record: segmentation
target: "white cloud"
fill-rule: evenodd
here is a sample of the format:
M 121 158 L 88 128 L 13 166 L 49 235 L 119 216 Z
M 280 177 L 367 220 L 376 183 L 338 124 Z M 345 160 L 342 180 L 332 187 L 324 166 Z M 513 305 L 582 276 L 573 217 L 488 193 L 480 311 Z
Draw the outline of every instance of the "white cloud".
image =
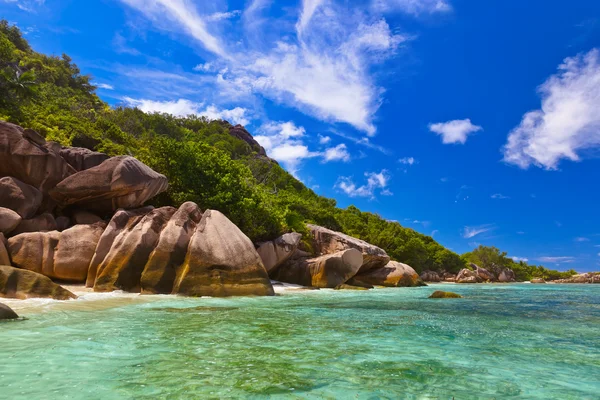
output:
M 114 90 L 114 87 L 112 85 L 104 83 L 94 83 L 93 85 L 100 89 L 110 90 Z
M 527 262 L 530 260 L 527 258 L 513 256 L 511 257 L 510 257 L 513 261 L 518 262 L 520 261 Z
M 345 144 L 340 144 L 334 147 L 326 149 L 323 155 L 324 162 L 335 161 L 341 161 L 348 162 L 350 159 L 350 155 Z
M 373 0 L 372 3 L 374 8 L 378 9 L 385 12 L 398 11 L 414 15 L 438 13 L 443 13 L 452 11 L 452 7 L 447 1 L 441 0 Z
M 511 131 L 504 149 L 504 161 L 525 168 L 533 165 L 550 170 L 557 169 L 561 158 L 579 162 L 583 150 L 600 147 L 600 68 L 600 50 L 594 49 L 587 53 L 568 58 L 559 67 L 559 72 L 546 80 L 538 89 L 541 99 L 541 108 L 527 113 L 523 117 L 520 125 Z
M 502 194 L 500 193 L 496 193 L 490 196 L 493 199 L 510 199 L 510 197 Z
M 307 26 L 316 10 L 323 2 L 323 0 L 302 0 L 302 9 L 299 20 L 296 25 L 296 29 L 300 37 Z
M 590 241 L 590 239 L 585 237 L 576 237 L 574 240 L 574 241 L 579 242 L 585 242 Z
M 575 258 L 571 256 L 542 256 L 544 257 L 540 257 L 536 260 L 543 262 L 560 264 L 563 263 L 571 263 L 575 261 Z
M 326 144 L 327 144 L 331 141 L 331 137 L 327 136 L 325 136 L 319 135 L 319 143 L 323 145 Z
M 462 233 L 463 238 L 471 238 L 483 233 L 490 231 L 496 228 L 491 224 L 484 224 L 486 225 L 474 226 L 465 226 L 463 230 L 463 235 Z
M 411 165 L 411 166 L 417 163 L 417 160 L 412 157 L 405 157 L 398 160 L 399 163 L 407 165 Z
M 206 62 L 206 63 L 197 64 L 193 69 L 194 71 L 203 72 L 210 72 L 214 70 L 214 64 L 210 62 Z
M 171 114 L 177 116 L 185 116 L 193 114 L 198 114 L 202 103 L 198 103 L 183 99 L 179 99 L 176 101 L 158 101 L 146 99 L 135 99 L 128 97 L 124 97 L 123 99 L 129 106 L 136 107 L 147 113 L 157 112 Z
M 211 105 L 204 110 L 199 112 L 198 114 L 206 117 L 212 120 L 226 120 L 234 125 L 240 124 L 241 125 L 246 125 L 250 123 L 250 120 L 248 116 L 248 110 L 244 108 L 238 107 L 231 109 L 218 109 L 215 105 Z
M 129 46 L 126 39 L 121 34 L 117 32 L 114 37 L 112 42 L 113 50 L 118 54 L 127 54 L 135 56 L 141 55 L 141 52 L 138 50 Z
M 377 190 L 380 190 L 380 194 L 385 195 L 389 195 L 393 194 L 387 189 L 387 186 L 391 177 L 388 171 L 385 169 L 378 173 L 372 172 L 365 172 L 364 176 L 367 178 L 367 183 L 360 186 L 356 185 L 351 177 L 340 177 L 334 188 L 339 189 L 351 197 L 365 197 L 374 198 Z
M 45 2 L 45 0 L 0 0 L 0 2 L 2 2 L 15 5 L 16 6 L 20 9 L 24 11 L 31 12 L 35 12 L 37 7 L 42 6 Z
M 440 123 L 433 123 L 429 124 L 429 130 L 442 136 L 442 142 L 445 144 L 459 143 L 464 144 L 467 140 L 469 134 L 482 130 L 483 127 L 472 124 L 470 119 L 466 119 L 462 120 L 456 120 Z
M 235 11 L 225 12 L 216 12 L 205 17 L 206 22 L 207 21 L 211 21 L 211 22 L 224 20 L 226 19 L 230 19 L 240 15 L 242 11 L 238 10 L 233 10 Z

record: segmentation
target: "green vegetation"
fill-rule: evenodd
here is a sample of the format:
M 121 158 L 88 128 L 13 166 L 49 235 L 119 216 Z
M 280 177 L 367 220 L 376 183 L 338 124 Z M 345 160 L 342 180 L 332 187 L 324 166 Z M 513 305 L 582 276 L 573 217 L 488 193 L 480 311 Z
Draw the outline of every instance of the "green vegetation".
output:
M 542 278 L 546 280 L 564 279 L 576 274 L 574 270 L 563 272 L 547 269 L 542 266 L 530 265 L 523 261 L 517 262 L 507 256 L 507 252 L 501 252 L 498 248 L 480 245 L 479 247 L 470 252 L 463 254 L 461 258 L 467 263 L 474 263 L 490 271 L 497 271 L 503 268 L 509 268 L 514 271 L 518 281 L 526 281 L 535 278 Z
M 313 223 L 346 233 L 383 248 L 393 259 L 407 263 L 417 270 L 445 270 L 453 273 L 463 268 L 468 257 L 461 257 L 437 243 L 430 237 L 352 206 L 345 209 L 337 209 L 335 200 L 319 196 L 271 160 L 258 154 L 257 148 L 229 134 L 230 125 L 223 121 L 210 121 L 203 117 L 180 118 L 165 114 L 147 114 L 137 109 L 123 107 L 111 108 L 97 96 L 89 76 L 83 75 L 67 55 L 59 57 L 43 55 L 32 50 L 17 28 L 0 20 L 0 118 L 35 130 L 46 138 L 67 146 L 84 147 L 113 155 L 130 154 L 167 176 L 170 184 L 169 190 L 152 201 L 157 205 L 179 205 L 186 201 L 193 201 L 203 207 L 221 210 L 254 241 L 270 239 L 286 231 L 306 232 L 306 223 Z M 524 270 L 531 267 L 513 263 Z

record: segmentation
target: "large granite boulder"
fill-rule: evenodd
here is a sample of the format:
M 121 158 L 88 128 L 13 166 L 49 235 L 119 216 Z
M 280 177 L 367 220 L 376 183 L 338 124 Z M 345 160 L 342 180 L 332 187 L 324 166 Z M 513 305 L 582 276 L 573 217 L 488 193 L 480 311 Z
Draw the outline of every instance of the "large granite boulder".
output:
M 117 156 L 109 159 L 97 166 L 76 173 L 63 180 L 50 191 L 50 195 L 61 205 L 76 205 L 89 210 L 101 212 L 108 212 L 123 208 L 134 208 L 138 207 L 151 198 L 167 189 L 168 185 L 167 178 L 153 170 L 135 158 L 128 156 Z
M 440 282 L 441 280 L 439 274 L 435 271 L 426 270 L 421 273 L 420 278 L 425 282 Z
M 456 283 L 479 283 L 483 282 L 482 278 L 474 271 L 465 268 L 460 271 L 459 272 L 456 277 Z
M 49 213 L 44 213 L 30 219 L 26 219 L 21 221 L 17 227 L 12 231 L 11 235 L 18 235 L 23 233 L 32 232 L 41 232 L 52 231 L 57 229 L 57 225 L 55 219 L 53 215 Z
M 45 275 L 51 278 L 75 282 L 85 282 L 89 265 L 101 235 L 104 229 L 104 224 L 95 224 L 91 225 L 76 225 L 62 232 L 57 231 L 24 233 L 10 238 L 8 242 L 8 246 L 13 265 L 17 267 Z
M 11 264 L 9 254 L 7 250 L 7 242 L 5 237 L 1 232 L 0 234 L 0 265 L 6 265 L 10 266 Z
M 19 317 L 11 308 L 4 304 L 0 303 L 0 320 L 5 320 L 18 319 Z
M 556 283 L 578 283 L 582 284 L 593 283 L 600 283 L 600 272 L 590 272 L 588 273 L 578 274 L 568 278 L 556 280 L 552 282 Z
M 516 276 L 513 270 L 509 268 L 504 268 L 498 275 L 498 281 L 503 283 L 514 282 L 516 281 Z
M 8 266 L 0 266 L 0 297 L 21 299 L 32 298 L 51 298 L 57 300 L 66 300 L 76 298 L 74 294 L 60 286 L 54 283 L 47 277 L 38 273 Z
M 308 224 L 307 226 L 310 230 L 312 241 L 312 248 L 315 255 L 323 255 L 336 253 L 351 248 L 359 250 L 363 256 L 363 264 L 360 270 L 364 272 L 370 269 L 385 266 L 391 259 L 384 250 L 378 247 L 361 240 L 320 226 Z
M 0 180 L 0 207 L 8 208 L 18 213 L 23 219 L 32 218 L 40 207 L 43 197 L 41 192 L 34 187 L 12 177 L 2 177 Z
M 172 293 L 193 296 L 212 296 L 216 297 L 250 295 L 274 295 L 274 291 L 264 266 L 250 239 L 236 226 L 220 212 L 206 209 L 190 241 L 186 258 L 184 263 L 178 272 Z
M 96 280 L 98 268 L 104 261 L 112 247 L 115 240 L 128 226 L 134 226 L 147 214 L 155 208 L 148 206 L 133 210 L 119 210 L 114 214 L 98 243 L 93 257 L 89 265 L 86 283 L 86 287 L 93 287 Z
M 0 165 L 0 176 L 11 176 L 38 189 L 43 193 L 45 193 L 76 171 L 60 156 L 60 146 L 53 142 L 47 142 L 33 131 L 24 129 L 16 125 L 0 121 Z
M 94 287 L 94 291 L 103 292 L 118 290 L 137 292 L 141 291 L 140 281 L 142 273 L 150 255 L 154 250 L 158 242 L 162 230 L 176 211 L 174 207 L 163 207 L 154 209 L 133 223 L 126 226 L 116 237 L 104 259 L 98 266 Z
M 278 268 L 271 272 L 271 276 L 274 280 L 289 283 L 320 288 L 334 288 L 345 283 L 357 273 L 363 264 L 363 255 L 359 250 L 351 248 L 331 254 L 327 254 L 316 258 L 292 258 Z
M 474 263 L 470 263 L 470 265 L 473 270 L 480 279 L 484 282 L 492 282 L 496 281 L 496 276 L 491 272 L 484 268 L 480 267 Z
M 161 233 L 156 246 L 150 255 L 141 276 L 141 289 L 142 293 L 147 293 L 158 294 L 156 293 L 169 294 L 172 292 L 177 273 L 184 263 L 188 250 L 188 246 L 198 224 L 202 217 L 202 212 L 198 206 L 192 202 L 186 202 L 176 211 L 167 223 Z
M 287 233 L 274 240 L 262 243 L 258 246 L 257 251 L 262 260 L 263 264 L 268 272 L 269 272 L 276 268 L 289 259 L 297 249 L 301 239 L 302 235 L 293 231 L 292 233 Z
M 405 287 L 426 286 L 415 270 L 408 265 L 394 261 L 390 261 L 386 266 L 372 269 L 358 273 L 347 282 L 348 284 L 357 286 L 366 285 L 394 287 Z
M 20 223 L 21 223 L 22 219 L 20 215 L 14 211 L 8 208 L 0 207 L 0 232 L 7 235 L 15 230 Z
M 81 171 L 92 168 L 99 165 L 110 157 L 103 153 L 95 152 L 86 148 L 76 147 L 65 147 L 60 150 L 60 155 L 77 171 Z

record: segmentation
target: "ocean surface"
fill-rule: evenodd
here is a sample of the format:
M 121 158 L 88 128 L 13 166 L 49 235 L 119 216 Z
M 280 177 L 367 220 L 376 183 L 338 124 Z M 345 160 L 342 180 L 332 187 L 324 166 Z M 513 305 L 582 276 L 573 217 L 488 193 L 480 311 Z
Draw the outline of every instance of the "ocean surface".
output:
M 28 320 L 0 323 L 0 399 L 206 399 L 210 398 L 373 399 L 600 399 L 600 285 L 437 285 L 421 288 L 380 289 L 368 291 L 317 291 L 289 292 L 272 298 L 233 298 L 223 299 L 88 293 L 76 301 L 62 302 L 43 300 L 3 300 Z M 439 288 L 463 294 L 463 299 L 427 299 L 428 294 Z

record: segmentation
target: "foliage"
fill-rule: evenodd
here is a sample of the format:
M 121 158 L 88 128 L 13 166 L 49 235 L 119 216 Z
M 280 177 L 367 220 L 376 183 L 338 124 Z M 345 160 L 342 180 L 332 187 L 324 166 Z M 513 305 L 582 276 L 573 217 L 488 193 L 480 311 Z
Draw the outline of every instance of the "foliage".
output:
M 148 114 L 134 108 L 111 108 L 97 96 L 89 76 L 83 75 L 68 56 L 47 56 L 33 51 L 18 29 L 4 21 L 0 22 L 0 118 L 34 129 L 46 138 L 63 144 L 84 147 L 112 155 L 131 154 L 168 177 L 170 189 L 153 200 L 154 204 L 177 206 L 186 201 L 195 201 L 202 209 L 211 208 L 221 210 L 254 241 L 270 239 L 286 231 L 307 232 L 306 223 L 314 223 L 355 236 L 385 249 L 393 259 L 407 263 L 420 272 L 424 270 L 442 270 L 456 272 L 465 266 L 465 262 L 475 260 L 485 266 L 487 262 L 510 263 L 520 277 L 538 276 L 549 277 L 556 272 L 515 263 L 496 249 L 489 254 L 475 251 L 462 257 L 438 244 L 430 237 L 352 206 L 345 209 L 337 209 L 335 200 L 319 196 L 288 173 L 272 160 L 260 155 L 256 144 L 252 145 L 229 134 L 229 124 L 224 121 L 210 121 L 204 117 L 192 116 L 182 118 L 160 113 Z

